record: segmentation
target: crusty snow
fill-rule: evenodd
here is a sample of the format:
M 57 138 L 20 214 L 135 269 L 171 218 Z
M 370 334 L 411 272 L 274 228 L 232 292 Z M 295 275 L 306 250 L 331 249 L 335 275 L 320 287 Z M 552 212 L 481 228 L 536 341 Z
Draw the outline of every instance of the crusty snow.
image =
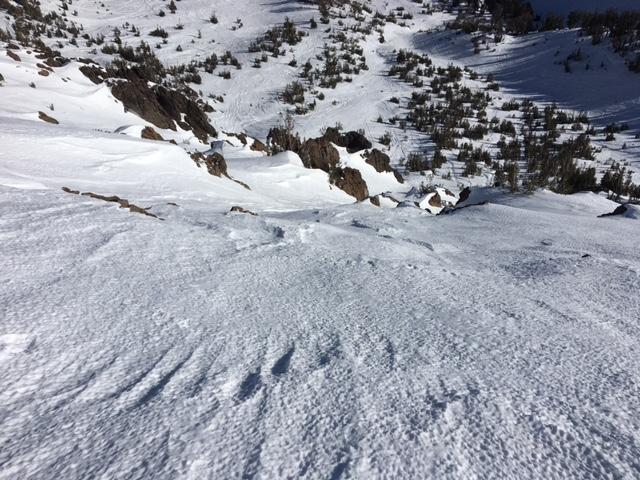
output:
M 27 190 L 2 187 L 0 205 L 3 264 L 0 294 L 2 308 L 0 465 L 2 478 L 342 478 L 556 478 L 637 477 L 639 470 L 640 359 L 637 354 L 640 256 L 628 243 L 639 231 L 636 219 L 595 217 L 612 209 L 612 203 L 590 193 L 565 198 L 543 191 L 531 197 L 498 196 L 491 203 L 432 218 L 417 209 L 380 209 L 358 205 L 266 215 L 220 214 L 191 209 L 189 202 L 161 209 L 166 221 L 135 215 L 98 201 L 49 190 Z

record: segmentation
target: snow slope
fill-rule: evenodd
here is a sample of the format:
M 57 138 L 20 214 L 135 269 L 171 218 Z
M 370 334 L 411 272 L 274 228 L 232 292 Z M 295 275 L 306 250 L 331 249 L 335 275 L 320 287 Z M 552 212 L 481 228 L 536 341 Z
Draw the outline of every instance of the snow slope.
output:
M 258 216 L 193 213 L 186 202 L 163 222 L 55 190 L 26 190 L 1 187 L 2 269 L 1 275 L 0 478 L 293 478 L 559 478 L 636 477 L 640 452 L 638 335 L 640 258 L 627 242 L 639 234 L 637 219 L 596 217 L 615 205 L 592 194 L 563 198 L 545 191 L 532 197 L 497 197 L 489 204 L 430 219 L 417 209 L 377 210 L 361 205 Z
M 445 32 L 435 35 L 424 31 L 416 36 L 416 46 L 426 52 L 454 60 L 485 74 L 492 73 L 508 90 L 535 100 L 549 103 L 554 102 L 567 108 L 588 113 L 599 126 L 614 122 L 627 122 L 636 130 L 640 128 L 638 76 L 629 71 L 622 58 L 606 45 L 592 46 L 589 38 L 579 37 L 576 29 L 535 33 L 519 37 L 506 36 L 502 43 L 490 45 L 488 50 L 482 49 L 479 55 L 473 55 L 473 47 L 469 36 Z M 572 73 L 565 73 L 562 62 L 579 48 L 583 53 L 586 60 L 573 64 Z
M 262 139 L 283 111 L 276 94 L 297 75 L 287 62 L 312 58 L 327 38 L 321 26 L 283 56 L 251 69 L 247 44 L 288 15 L 304 29 L 316 11 L 306 2 L 270 2 L 182 0 L 175 15 L 156 16 L 167 2 L 76 2 L 70 5 L 88 32 L 109 35 L 113 28 L 132 21 L 147 35 L 151 28 L 181 23 L 158 53 L 168 64 L 229 49 L 244 62 L 229 81 L 212 74 L 203 79 L 203 94 L 223 95 L 211 116 L 223 144 L 229 177 L 215 177 L 198 167 L 189 154 L 208 149 L 188 131 L 157 130 L 167 142 L 139 139 L 147 122 L 129 112 L 103 87 L 84 78 L 76 61 L 42 75 L 34 54 L 18 49 L 19 62 L 0 54 L 0 261 L 0 480 L 116 478 L 138 479 L 299 478 L 323 479 L 640 478 L 640 360 L 638 356 L 640 305 L 640 254 L 633 242 L 640 234 L 638 207 L 620 216 L 598 217 L 614 210 L 618 204 L 590 192 L 565 197 L 543 190 L 531 195 L 512 195 L 496 189 L 475 189 L 465 207 L 437 217 L 422 210 L 436 194 L 417 189 L 422 182 L 435 184 L 442 199 L 456 201 L 445 189 L 491 182 L 490 171 L 469 179 L 459 176 L 461 162 L 448 161 L 440 175 L 414 173 L 402 185 L 389 173 L 378 174 L 360 155 L 338 148 L 341 165 L 359 169 L 372 194 L 391 192 L 378 209 L 331 186 L 326 172 L 306 169 L 291 151 L 272 156 L 252 150 L 231 132 L 247 131 Z M 575 41 L 575 31 L 511 39 L 473 57 L 468 36 L 438 31 L 449 14 L 418 15 L 421 5 L 408 1 L 397 2 L 415 15 L 405 27 L 389 23 L 384 28 L 385 44 L 374 33 L 361 41 L 371 70 L 329 90 L 314 111 L 295 118 L 304 137 L 341 121 L 347 129 L 363 128 L 372 141 L 389 130 L 393 162 L 412 151 L 433 147 L 423 134 L 374 120 L 403 114 L 403 106 L 387 101 L 393 95 L 405 102 L 414 89 L 386 74 L 396 49 L 413 48 L 429 53 L 436 65 L 472 64 L 483 74 L 495 71 L 506 84 L 497 95 L 499 102 L 531 96 L 543 103 L 554 100 L 597 115 L 597 122 L 638 119 L 637 77 L 624 77 L 622 61 L 599 46 L 586 53 L 612 59 L 606 72 L 545 76 L 553 49 L 569 52 Z M 600 169 L 611 159 L 640 164 L 640 139 L 621 133 L 613 143 L 596 142 Z M 598 89 L 620 73 L 621 87 L 599 99 Z M 80 43 L 61 47 L 65 54 L 93 55 Z M 207 20 L 214 9 L 221 22 L 214 26 Z M 44 8 L 59 8 L 59 2 L 42 0 Z M 139 208 L 121 208 L 114 196 Z M 387 10 L 387 2 L 374 0 L 372 7 Z M 141 38 L 122 33 L 131 43 Z

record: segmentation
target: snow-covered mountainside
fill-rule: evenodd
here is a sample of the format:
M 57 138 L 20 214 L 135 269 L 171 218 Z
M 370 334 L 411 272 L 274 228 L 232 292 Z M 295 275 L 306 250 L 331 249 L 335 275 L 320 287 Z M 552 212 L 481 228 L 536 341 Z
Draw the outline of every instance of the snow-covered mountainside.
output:
M 319 0 L 263 2 L 248 0 L 111 0 L 0 0 L 0 387 L 0 479 L 405 478 L 640 478 L 640 324 L 640 221 L 640 15 L 609 16 L 606 27 L 593 30 L 594 17 L 574 16 L 570 25 L 546 16 L 549 2 L 532 2 L 539 19 L 518 0 L 478 2 L 394 0 Z

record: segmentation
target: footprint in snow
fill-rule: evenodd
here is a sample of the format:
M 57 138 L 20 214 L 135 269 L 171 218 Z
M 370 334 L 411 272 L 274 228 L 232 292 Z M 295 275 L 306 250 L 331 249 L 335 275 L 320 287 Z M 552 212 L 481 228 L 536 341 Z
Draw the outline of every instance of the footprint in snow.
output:
M 262 386 L 261 373 L 261 369 L 259 368 L 253 372 L 249 373 L 244 379 L 240 385 L 238 391 L 236 395 L 236 400 L 239 402 L 243 402 L 252 397 Z
M 295 351 L 295 346 L 292 346 L 276 361 L 271 370 L 271 373 L 275 376 L 279 376 L 284 374 L 288 371 L 290 364 L 291 359 Z

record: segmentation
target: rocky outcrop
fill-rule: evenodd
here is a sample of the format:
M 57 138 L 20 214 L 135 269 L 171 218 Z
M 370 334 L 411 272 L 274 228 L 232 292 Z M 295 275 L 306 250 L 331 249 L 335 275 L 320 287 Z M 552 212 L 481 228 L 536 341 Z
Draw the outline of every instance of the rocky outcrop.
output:
M 437 208 L 443 208 L 442 198 L 438 192 L 437 192 L 429 198 L 428 203 L 431 206 Z
M 67 187 L 62 187 L 63 192 L 79 195 L 86 196 L 107 202 L 118 203 L 121 208 L 127 209 L 132 212 L 163 220 L 163 219 L 148 211 L 151 207 L 144 208 L 131 203 L 127 200 L 114 195 L 115 196 L 107 196 L 98 194 L 91 192 L 87 192 L 81 193 L 77 190 L 73 190 Z
M 260 141 L 256 139 L 255 138 L 252 144 L 251 143 L 250 149 L 251 151 L 255 151 L 268 153 L 268 149 L 266 145 Z
M 336 167 L 331 173 L 330 178 L 333 184 L 334 184 L 346 193 L 354 197 L 359 201 L 363 201 L 369 197 L 368 187 L 359 170 L 348 167 Z
M 470 187 L 465 187 L 460 193 L 458 197 L 458 202 L 457 200 L 456 206 L 468 200 L 471 194 L 471 190 Z
M 247 144 L 247 138 L 246 134 L 242 133 L 229 133 L 225 132 L 226 135 L 237 138 L 242 144 L 246 146 Z
M 199 167 L 205 166 L 209 174 L 217 177 L 228 176 L 227 171 L 227 165 L 223 156 L 217 152 L 210 155 L 205 155 L 198 151 L 190 156 Z
M 283 128 L 271 128 L 268 137 L 268 143 L 271 147 L 272 153 L 277 151 L 288 150 L 298 153 L 305 168 L 321 170 L 328 173 L 330 183 L 336 186 L 359 201 L 363 201 L 369 197 L 368 187 L 359 170 L 348 167 L 340 167 L 340 155 L 330 139 L 325 136 L 300 142 L 299 137 L 290 134 Z
M 58 51 L 53 50 L 42 43 L 40 43 L 37 48 L 37 54 L 34 56 L 39 60 L 43 60 L 48 67 L 57 68 L 64 66 L 70 63 L 70 59 L 62 56 Z
M 106 71 L 102 68 L 96 65 L 85 65 L 79 68 L 80 72 L 88 78 L 91 82 L 95 84 L 99 84 L 103 83 L 107 76 Z
M 230 210 L 230 212 L 243 213 L 248 214 L 253 216 L 257 216 L 257 214 L 240 206 L 232 206 Z
M 330 127 L 331 128 L 327 128 L 322 138 L 323 138 L 341 147 L 346 148 L 349 153 L 354 153 L 363 150 L 371 148 L 372 146 L 371 142 L 361 133 L 354 131 L 350 131 L 342 135 L 338 129 Z
M 112 94 L 123 103 L 126 109 L 134 112 L 144 119 L 163 129 L 177 130 L 173 116 L 163 108 L 153 89 L 149 88 L 145 81 L 140 80 L 138 81 L 123 81 L 114 85 L 112 89 Z
M 390 164 L 390 160 L 389 156 L 377 149 L 373 149 L 365 155 L 365 162 L 373 166 L 378 173 L 387 172 L 393 173 L 396 179 L 400 183 L 404 183 L 404 180 L 401 174 L 396 170 L 392 168 Z
M 146 126 L 141 132 L 141 138 L 144 139 L 154 140 L 158 141 L 162 141 L 164 140 L 162 136 L 151 127 Z
M 626 205 L 618 205 L 612 212 L 599 215 L 598 217 L 600 218 L 604 218 L 612 216 L 616 216 L 623 215 L 627 212 L 628 208 Z
M 306 140 L 300 148 L 298 153 L 305 167 L 312 169 L 319 169 L 329 173 L 329 177 L 330 183 L 335 185 L 346 193 L 354 197 L 359 201 L 366 200 L 369 196 L 367 185 L 361 175 L 359 170 L 348 167 L 339 167 L 340 156 L 338 151 L 329 139 L 323 137 Z
M 352 131 L 342 135 L 341 140 L 341 146 L 345 147 L 349 153 L 354 153 L 363 150 L 368 149 L 372 147 L 371 143 L 365 136 L 358 132 Z
M 41 111 L 38 112 L 39 119 L 45 122 L 53 124 L 59 124 L 58 120 L 52 117 Z
M 186 130 L 191 130 L 197 138 L 206 143 L 209 136 L 216 136 L 217 132 L 209 122 L 206 115 L 198 103 L 179 91 L 171 90 L 159 85 L 149 86 L 147 82 L 141 79 L 134 80 L 126 80 L 117 82 L 112 88 L 112 94 L 121 101 L 127 110 L 131 110 L 142 118 L 159 128 L 175 130 L 177 125 Z
M 320 169 L 328 173 L 334 169 L 340 161 L 340 157 L 338 151 L 326 138 L 307 139 L 299 150 L 299 155 L 305 167 L 310 168 Z
M 6 53 L 8 57 L 17 62 L 21 62 L 21 58 L 14 52 L 10 50 L 7 50 Z

